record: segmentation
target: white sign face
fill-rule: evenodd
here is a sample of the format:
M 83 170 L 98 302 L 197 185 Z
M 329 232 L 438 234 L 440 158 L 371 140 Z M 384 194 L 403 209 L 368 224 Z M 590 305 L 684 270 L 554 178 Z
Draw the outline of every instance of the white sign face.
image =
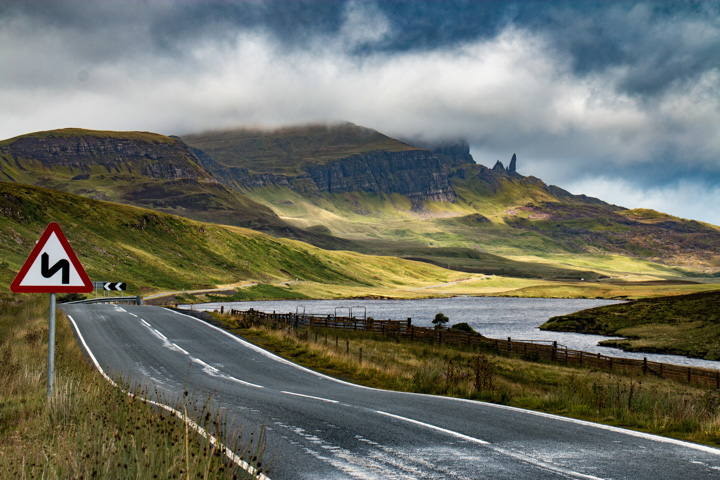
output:
M 22 280 L 19 284 L 21 286 L 76 286 L 83 287 L 85 284 L 71 261 L 69 256 L 58 239 L 57 235 L 53 232 Z
M 20 293 L 70 293 L 74 292 L 83 293 L 92 291 L 93 286 L 57 223 L 51 223 L 46 229 L 11 286 L 12 291 Z

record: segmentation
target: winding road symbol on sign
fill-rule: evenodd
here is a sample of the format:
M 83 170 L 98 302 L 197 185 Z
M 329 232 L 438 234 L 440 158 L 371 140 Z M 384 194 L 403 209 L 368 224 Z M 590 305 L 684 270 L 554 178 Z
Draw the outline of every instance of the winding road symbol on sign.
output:
M 49 254 L 44 252 L 41 256 L 41 275 L 45 278 L 51 278 L 58 270 L 62 270 L 62 284 L 67 286 L 70 282 L 70 264 L 67 259 L 60 260 L 51 267 L 49 267 Z

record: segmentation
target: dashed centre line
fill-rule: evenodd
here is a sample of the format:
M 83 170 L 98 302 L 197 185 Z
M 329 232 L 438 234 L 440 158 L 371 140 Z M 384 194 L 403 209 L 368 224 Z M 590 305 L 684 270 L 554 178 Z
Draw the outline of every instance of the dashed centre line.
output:
M 301 397 L 306 398 L 313 399 L 329 403 L 337 404 L 341 403 L 339 401 L 308 395 L 293 392 L 285 391 L 281 391 L 281 393 L 289 395 Z

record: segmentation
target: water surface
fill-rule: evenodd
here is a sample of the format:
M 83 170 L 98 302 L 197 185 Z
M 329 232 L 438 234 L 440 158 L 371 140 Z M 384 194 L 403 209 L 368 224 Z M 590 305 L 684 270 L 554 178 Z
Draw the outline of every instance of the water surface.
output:
M 613 300 L 525 298 L 505 297 L 455 297 L 451 298 L 408 300 L 296 300 L 231 302 L 211 303 L 182 307 L 200 310 L 219 310 L 221 305 L 226 309 L 247 310 L 251 308 L 265 312 L 288 313 L 303 313 L 321 315 L 355 316 L 361 318 L 365 316 L 381 320 L 404 320 L 410 317 L 414 326 L 432 326 L 432 320 L 438 312 L 450 317 L 448 325 L 465 322 L 487 337 L 504 339 L 556 341 L 570 349 L 618 357 L 641 359 L 645 356 L 651 361 L 720 369 L 720 362 L 686 358 L 681 356 L 625 352 L 615 348 L 598 346 L 598 342 L 612 337 L 564 332 L 541 331 L 538 327 L 554 316 L 567 314 L 594 307 L 619 303 Z

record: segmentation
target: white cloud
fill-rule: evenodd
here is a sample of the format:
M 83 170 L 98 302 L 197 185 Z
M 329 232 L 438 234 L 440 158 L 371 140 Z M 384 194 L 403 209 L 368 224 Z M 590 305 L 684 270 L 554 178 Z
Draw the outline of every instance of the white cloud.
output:
M 365 45 L 378 43 L 386 39 L 391 32 L 391 28 L 390 23 L 375 4 L 356 0 L 352 0 L 345 5 L 345 16 L 343 25 L 340 32 L 340 36 L 345 46 L 350 49 Z
M 78 30 L 56 25 L 39 26 L 25 17 L 0 22 L 0 62 L 4 73 L 0 80 L 0 139 L 33 131 L 72 126 L 100 129 L 145 130 L 176 134 L 242 125 L 272 126 L 312 121 L 347 120 L 394 135 L 467 138 L 479 163 L 489 164 L 518 152 L 520 172 L 595 195 L 610 201 L 663 210 L 667 196 L 691 200 L 692 187 L 635 192 L 632 177 L 624 184 L 608 180 L 578 181 L 589 171 L 632 171 L 632 165 L 658 165 L 663 156 L 674 155 L 676 167 L 720 169 L 720 69 L 716 68 L 677 82 L 653 97 L 636 96 L 618 87 L 631 73 L 632 65 L 619 65 L 581 75 L 574 71 L 571 58 L 558 52 L 547 33 L 510 24 L 495 36 L 423 51 L 407 50 L 390 54 L 380 48 L 357 55 L 356 50 L 393 41 L 392 25 L 375 4 L 360 1 L 347 4 L 338 30 L 307 41 L 307 48 L 288 48 L 262 28 L 223 31 L 222 35 L 167 45 L 165 50 L 152 43 L 153 30 L 140 13 L 124 13 L 122 24 Z M 716 33 L 713 27 L 689 29 L 684 23 L 677 29 L 686 41 L 703 44 Z M 717 188 L 699 190 L 710 199 L 717 199 Z M 713 211 L 697 208 L 718 224 Z

